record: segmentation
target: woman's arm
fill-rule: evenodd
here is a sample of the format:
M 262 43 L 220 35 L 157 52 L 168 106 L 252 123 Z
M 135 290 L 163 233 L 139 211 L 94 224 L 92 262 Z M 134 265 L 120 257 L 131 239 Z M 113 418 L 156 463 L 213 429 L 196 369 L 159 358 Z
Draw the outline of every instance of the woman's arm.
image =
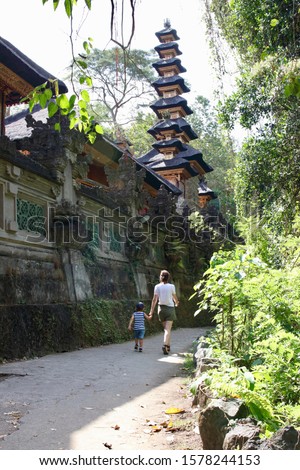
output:
M 177 297 L 176 293 L 172 293 L 172 295 L 176 308 L 178 306 L 179 302 L 178 298 Z
M 149 316 L 152 316 L 154 312 L 155 307 L 159 299 L 158 295 L 156 294 L 154 294 L 151 305 L 151 307 L 150 311 Z

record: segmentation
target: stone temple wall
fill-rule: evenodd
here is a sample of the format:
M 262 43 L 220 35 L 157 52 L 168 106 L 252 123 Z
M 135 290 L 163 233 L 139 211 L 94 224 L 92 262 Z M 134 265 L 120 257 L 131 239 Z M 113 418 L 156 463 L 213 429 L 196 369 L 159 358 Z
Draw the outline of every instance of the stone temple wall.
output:
M 41 154 L 38 163 L 19 153 L 15 146 L 3 136 L 0 140 L 0 345 L 0 359 L 42 354 L 51 351 L 69 350 L 84 345 L 94 344 L 101 340 L 93 337 L 89 330 L 89 341 L 81 334 L 84 329 L 82 308 L 95 300 L 104 301 L 108 304 L 97 304 L 98 309 L 109 307 L 117 317 L 114 304 L 123 303 L 129 313 L 139 299 L 144 301 L 149 308 L 154 286 L 157 281 L 160 269 L 170 269 L 181 301 L 181 313 L 178 325 L 196 324 L 193 315 L 196 306 L 187 300 L 193 292 L 192 287 L 206 268 L 212 249 L 209 244 L 197 245 L 187 240 L 185 255 L 171 256 L 166 243 L 166 232 L 163 228 L 146 225 L 139 227 L 138 237 L 127 230 L 134 211 L 132 200 L 120 205 L 108 196 L 105 188 L 98 188 L 90 197 L 78 182 L 87 171 L 82 162 L 78 163 L 78 150 L 63 147 L 52 160 L 47 157 L 51 164 L 50 171 L 45 173 Z M 201 318 L 202 325 L 210 320 Z M 55 166 L 55 158 L 59 159 Z

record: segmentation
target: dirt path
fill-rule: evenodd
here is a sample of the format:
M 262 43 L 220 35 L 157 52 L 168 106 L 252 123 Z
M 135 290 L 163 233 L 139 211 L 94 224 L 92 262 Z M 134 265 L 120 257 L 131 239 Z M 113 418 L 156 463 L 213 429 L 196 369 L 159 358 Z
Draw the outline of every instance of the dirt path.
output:
M 192 400 L 184 379 L 183 363 L 185 355 L 190 349 L 194 340 L 200 335 L 204 334 L 205 329 L 179 329 L 172 332 L 172 353 L 168 356 L 163 356 L 161 349 L 162 334 L 145 338 L 144 353 L 134 352 L 132 342 L 86 349 L 68 353 L 47 356 L 31 360 L 0 365 L 0 449 L 38 450 L 43 449 L 69 449 L 80 450 L 105 449 L 106 445 L 111 446 L 113 450 L 189 449 L 200 448 L 200 437 L 194 432 L 195 412 L 191 408 Z M 165 411 L 171 407 L 175 407 L 186 411 L 181 414 L 166 415 Z

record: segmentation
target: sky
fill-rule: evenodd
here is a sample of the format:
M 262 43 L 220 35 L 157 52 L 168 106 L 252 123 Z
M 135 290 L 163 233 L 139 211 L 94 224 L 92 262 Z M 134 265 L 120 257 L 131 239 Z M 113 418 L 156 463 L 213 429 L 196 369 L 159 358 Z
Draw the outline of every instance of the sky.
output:
M 136 0 L 136 27 L 131 48 L 148 50 L 153 49 L 159 42 L 154 33 L 164 28 L 164 19 L 169 18 L 180 39 L 178 43 L 182 54 L 180 58 L 182 64 L 188 71 L 181 76 L 190 84 L 191 92 L 187 98 L 190 105 L 196 95 L 203 95 L 212 100 L 214 88 L 216 84 L 210 61 L 210 55 L 203 17 L 203 0 Z M 10 42 L 39 65 L 58 78 L 64 80 L 66 76 L 66 67 L 71 63 L 70 30 L 70 24 L 64 11 L 63 0 L 54 13 L 53 8 L 53 1 L 49 0 L 43 7 L 42 0 L 0 0 L 1 22 L 1 36 Z M 84 0 L 78 0 L 78 5 L 74 11 L 74 32 L 76 53 L 82 52 L 82 43 L 89 37 L 93 38 L 94 47 L 101 49 L 116 47 L 110 39 L 110 0 L 92 0 L 92 8 L 91 13 L 84 7 Z M 125 17 L 125 28 L 130 25 L 130 17 Z M 130 35 L 125 31 L 125 43 Z M 129 0 L 125 0 L 125 5 L 129 6 Z M 122 0 L 118 0 L 121 9 Z

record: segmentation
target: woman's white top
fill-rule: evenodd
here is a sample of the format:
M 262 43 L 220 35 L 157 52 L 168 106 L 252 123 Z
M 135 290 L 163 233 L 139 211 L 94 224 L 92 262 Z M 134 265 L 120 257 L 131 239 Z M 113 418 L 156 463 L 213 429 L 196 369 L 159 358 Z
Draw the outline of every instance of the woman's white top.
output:
M 172 307 L 174 306 L 173 294 L 176 294 L 175 287 L 173 284 L 168 283 L 164 284 L 165 283 L 161 283 L 154 286 L 154 295 L 158 295 L 159 301 L 158 300 L 159 305 L 164 305 Z

